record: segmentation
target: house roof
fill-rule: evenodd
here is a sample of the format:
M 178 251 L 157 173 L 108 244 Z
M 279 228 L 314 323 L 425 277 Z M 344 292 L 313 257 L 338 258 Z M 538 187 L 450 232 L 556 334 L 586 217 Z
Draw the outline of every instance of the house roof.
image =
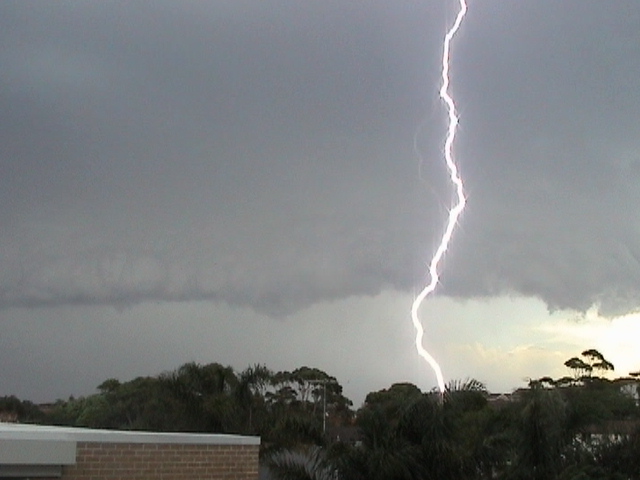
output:
M 74 464 L 76 459 L 76 447 L 78 442 L 115 443 L 228 445 L 260 445 L 260 438 L 247 436 L 219 434 L 168 433 L 133 431 L 96 430 L 92 429 L 25 424 L 7 423 L 0 423 L 0 465 L 65 465 Z
M 124 443 L 149 443 L 162 444 L 166 443 L 179 444 L 235 445 L 260 445 L 260 437 L 239 435 L 219 434 L 185 433 L 108 430 L 28 424 L 6 423 L 0 423 L 0 441 L 7 440 L 39 440 L 87 442 Z
M 640 421 L 633 419 L 628 419 L 626 420 L 611 420 L 598 424 L 590 425 L 585 428 L 586 433 L 597 434 L 620 435 L 630 435 L 636 432 L 640 431 Z

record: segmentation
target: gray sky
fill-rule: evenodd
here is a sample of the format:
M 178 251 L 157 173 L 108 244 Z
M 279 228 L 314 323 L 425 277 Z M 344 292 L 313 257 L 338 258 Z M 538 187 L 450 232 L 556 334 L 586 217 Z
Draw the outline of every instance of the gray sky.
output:
M 367 392 L 405 379 L 429 390 L 436 382 L 415 352 L 409 314 L 412 297 L 426 282 L 426 265 L 439 240 L 453 196 L 442 158 L 445 112 L 438 98 L 442 37 L 456 15 L 457 1 L 308 1 L 236 0 L 227 2 L 1 2 L 0 7 L 0 299 L 0 393 L 40 400 L 90 393 L 104 378 L 155 374 L 191 360 L 229 364 L 240 370 L 257 361 L 276 369 L 317 366 L 336 376 L 357 404 Z M 636 347 L 623 343 L 640 332 L 640 320 L 632 314 L 640 308 L 640 146 L 640 5 L 634 0 L 610 2 L 591 0 L 471 0 L 468 14 L 452 47 L 452 89 L 462 118 L 455 150 L 469 201 L 453 240 L 436 295 L 423 309 L 427 346 L 440 358 L 446 378 L 476 377 L 497 391 L 519 387 L 525 377 L 562 373 L 562 361 L 588 347 L 599 347 L 617 366 L 640 368 Z

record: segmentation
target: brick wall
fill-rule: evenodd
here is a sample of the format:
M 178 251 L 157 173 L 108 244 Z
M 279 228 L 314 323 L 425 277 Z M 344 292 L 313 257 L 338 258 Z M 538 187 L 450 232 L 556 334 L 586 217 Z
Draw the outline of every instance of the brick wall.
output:
M 77 449 L 76 464 L 63 467 L 62 480 L 148 480 L 152 479 L 169 480 L 258 480 L 258 445 L 218 445 L 151 443 L 120 443 L 78 442 Z

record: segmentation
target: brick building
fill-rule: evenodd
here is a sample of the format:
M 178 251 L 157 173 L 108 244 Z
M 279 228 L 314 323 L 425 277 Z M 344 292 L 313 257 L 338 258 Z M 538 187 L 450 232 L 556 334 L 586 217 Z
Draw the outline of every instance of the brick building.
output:
M 25 479 L 104 480 L 142 480 L 153 479 L 176 480 L 258 480 L 258 454 L 260 442 L 259 437 L 213 434 L 163 433 L 98 430 L 32 425 L 0 423 L 0 478 Z

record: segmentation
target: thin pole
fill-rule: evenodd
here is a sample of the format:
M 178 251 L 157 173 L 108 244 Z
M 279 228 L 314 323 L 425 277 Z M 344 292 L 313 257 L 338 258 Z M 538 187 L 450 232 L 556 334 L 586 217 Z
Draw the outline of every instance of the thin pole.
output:
M 326 379 L 323 383 L 323 435 L 327 434 L 326 433 Z

